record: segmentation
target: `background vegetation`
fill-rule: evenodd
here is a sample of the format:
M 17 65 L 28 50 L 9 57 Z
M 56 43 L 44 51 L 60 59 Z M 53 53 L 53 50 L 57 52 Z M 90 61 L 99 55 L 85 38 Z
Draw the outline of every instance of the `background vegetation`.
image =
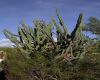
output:
M 45 61 L 43 57 L 42 58 L 39 56 L 36 57 L 35 60 L 29 60 L 28 64 L 27 62 L 23 57 L 20 52 L 15 49 L 9 48 L 0 48 L 0 50 L 5 50 L 3 51 L 7 52 L 7 58 L 5 63 L 6 77 L 9 80 L 41 80 L 43 79 L 36 79 L 36 77 L 34 77 L 34 76 L 45 77 L 45 79 L 44 80 L 51 80 L 51 79 L 52 76 L 56 76 L 60 74 L 61 79 L 60 77 L 58 80 L 99 80 L 100 78 L 100 54 L 93 54 L 89 53 L 85 56 L 84 60 L 80 61 L 79 63 L 74 66 L 70 66 L 65 63 L 60 64 L 60 66 L 63 66 L 61 67 L 56 66 L 55 67 L 56 63 L 53 64 L 46 61 Z M 45 63 L 49 65 L 45 66 L 44 65 L 46 64 Z M 47 74 L 49 74 L 48 78 L 47 75 Z M 56 80 L 57 79 L 52 79 L 52 80 Z M 47 79 L 46 78 L 47 77 Z

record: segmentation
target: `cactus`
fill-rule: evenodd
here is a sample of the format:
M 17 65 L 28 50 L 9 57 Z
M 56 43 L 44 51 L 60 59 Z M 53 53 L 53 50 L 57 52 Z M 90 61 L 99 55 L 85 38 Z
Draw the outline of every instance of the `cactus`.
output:
M 64 23 L 58 12 L 58 10 L 56 13 L 59 21 L 59 25 L 53 17 L 50 22 L 47 25 L 44 21 L 34 20 L 34 28 L 27 27 L 23 21 L 22 21 L 20 26 L 18 28 L 18 35 L 15 35 L 7 30 L 4 30 L 4 33 L 6 37 L 14 43 L 15 43 L 16 46 L 22 51 L 26 54 L 28 55 L 30 54 L 34 54 L 39 51 L 40 52 L 48 59 L 51 60 L 60 61 L 58 60 L 66 61 L 70 62 L 74 60 L 79 60 L 84 56 L 85 52 L 85 48 L 84 43 L 85 41 L 84 36 L 82 32 L 82 19 L 83 15 L 81 14 L 80 14 L 78 19 L 77 22 L 76 26 L 70 35 L 70 32 L 69 34 L 67 28 Z M 57 42 L 56 43 L 53 39 L 53 35 L 54 37 L 53 33 L 55 34 L 57 38 Z M 57 29 L 53 32 L 52 33 L 54 27 Z
M 63 51 L 65 51 L 60 55 L 56 56 L 56 59 L 64 58 L 62 59 L 67 60 L 69 61 L 70 59 L 70 61 L 75 59 L 79 59 L 80 60 L 83 56 L 84 53 L 85 55 L 85 51 L 83 51 L 85 46 L 84 45 L 84 40 L 85 42 L 84 37 L 82 33 L 82 25 L 81 27 L 82 21 L 82 14 L 80 14 L 78 19 L 77 22 L 76 26 L 70 35 L 67 36 L 70 36 L 66 38 L 68 39 L 65 38 L 65 41 L 63 37 L 64 42 L 66 43 L 61 46 L 67 45 Z M 65 37 L 68 35 L 64 35 L 64 37 Z M 59 42 L 62 44 L 60 40 Z M 68 58 L 69 55 L 69 60 Z M 80 50 L 81 49 L 83 50 Z

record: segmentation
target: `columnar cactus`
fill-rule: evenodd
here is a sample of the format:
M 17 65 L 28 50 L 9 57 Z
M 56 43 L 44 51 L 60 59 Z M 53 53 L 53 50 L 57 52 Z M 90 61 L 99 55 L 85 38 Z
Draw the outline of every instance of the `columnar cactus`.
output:
M 75 27 L 71 34 L 69 33 L 68 32 L 67 28 L 64 23 L 57 10 L 57 15 L 60 25 L 59 25 L 53 17 L 51 21 L 47 25 L 44 21 L 40 21 L 36 20 L 34 22 L 34 28 L 27 27 L 23 21 L 22 21 L 20 26 L 18 28 L 18 35 L 15 35 L 7 30 L 4 30 L 4 32 L 5 36 L 9 39 L 14 43 L 15 43 L 16 47 L 17 47 L 26 54 L 35 54 L 36 51 L 39 52 L 37 51 L 41 52 L 44 56 L 50 60 L 54 60 L 57 61 L 61 60 L 63 61 L 67 61 L 71 62 L 73 60 L 77 60 L 75 59 L 80 60 L 83 56 L 84 53 L 85 55 L 85 47 L 84 49 L 85 45 L 85 41 L 84 36 L 82 32 L 82 19 L 83 15 L 81 14 L 80 14 Z M 57 42 L 55 42 L 53 38 L 54 34 L 55 34 L 57 38 Z M 53 33 L 53 29 L 55 26 L 56 30 L 55 29 Z

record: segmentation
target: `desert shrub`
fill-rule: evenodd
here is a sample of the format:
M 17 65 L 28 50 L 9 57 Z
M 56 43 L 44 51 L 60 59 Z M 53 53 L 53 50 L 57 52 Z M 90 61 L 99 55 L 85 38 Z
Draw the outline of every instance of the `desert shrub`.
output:
M 5 63 L 6 67 L 5 65 L 7 71 L 6 72 L 6 76 L 8 80 L 42 80 L 40 79 L 49 80 L 57 80 L 55 79 L 60 80 L 98 80 L 100 79 L 99 74 L 100 76 L 100 55 L 98 54 L 87 55 L 85 58 L 75 65 L 69 65 L 65 62 L 62 63 L 62 62 L 58 64 L 53 62 L 48 61 L 44 56 L 39 54 L 39 53 L 35 56 L 33 57 L 36 57 L 32 59 L 27 62 L 21 54 L 21 52 L 16 50 L 17 49 L 11 48 L 4 48 L 0 49 L 1 50 L 3 50 L 7 52 L 7 58 Z M 96 59 L 94 62 L 95 57 Z

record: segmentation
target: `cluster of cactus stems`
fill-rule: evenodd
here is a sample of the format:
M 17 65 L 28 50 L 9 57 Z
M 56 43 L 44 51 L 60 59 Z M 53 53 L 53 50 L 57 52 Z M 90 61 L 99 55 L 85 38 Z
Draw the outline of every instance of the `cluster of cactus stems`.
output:
M 27 27 L 27 26 L 22 20 L 21 23 L 18 28 L 18 34 L 16 35 L 5 29 L 4 32 L 5 36 L 12 42 L 16 45 L 16 47 L 20 49 L 24 54 L 24 56 L 29 57 L 31 57 L 28 55 L 33 54 L 33 55 L 37 52 L 41 52 L 39 53 L 43 55 L 50 60 L 61 61 L 66 61 L 70 62 L 74 60 L 79 60 L 83 58 L 85 53 L 85 41 L 84 36 L 82 32 L 82 19 L 83 15 L 81 14 L 80 14 L 75 27 L 71 33 L 72 34 L 68 33 L 68 32 L 67 28 L 64 23 L 58 12 L 58 10 L 56 13 L 59 21 L 59 25 L 53 17 L 50 22 L 47 25 L 44 21 L 34 20 L 34 25 L 33 29 L 32 27 Z M 57 41 L 54 41 L 54 35 L 56 35 Z M 55 31 L 54 29 L 55 27 Z

